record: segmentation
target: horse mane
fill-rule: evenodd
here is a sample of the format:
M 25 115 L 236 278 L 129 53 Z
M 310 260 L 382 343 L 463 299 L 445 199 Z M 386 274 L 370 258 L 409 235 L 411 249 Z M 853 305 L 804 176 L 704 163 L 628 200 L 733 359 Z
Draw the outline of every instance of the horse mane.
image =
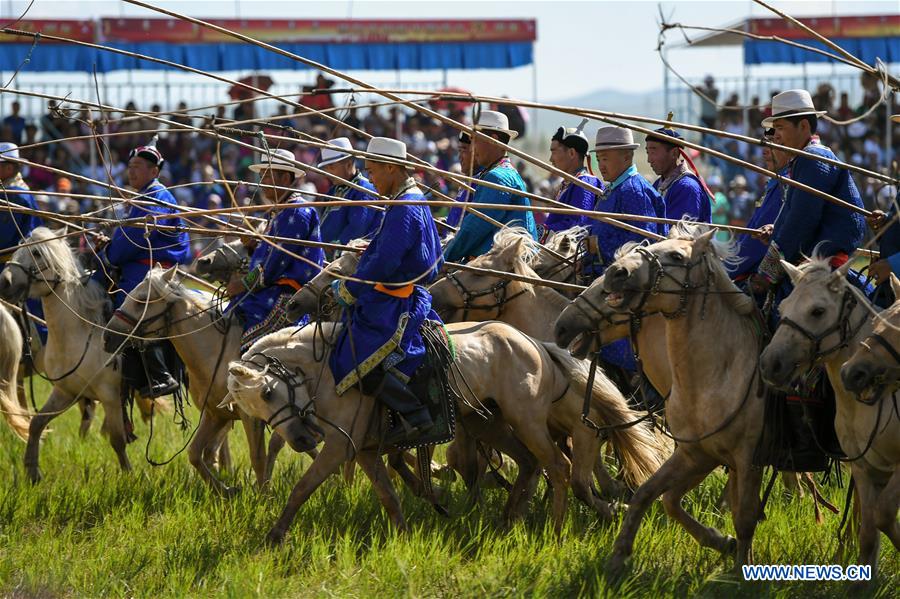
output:
M 517 258 L 526 264 L 531 264 L 534 260 L 540 250 L 540 245 L 534 240 L 529 232 L 523 227 L 503 227 L 494 235 L 493 242 L 493 246 L 489 252 L 491 254 L 498 254 L 520 243 Z
M 75 312 L 96 324 L 106 324 L 105 309 L 109 299 L 101 284 L 93 280 L 82 283 L 86 274 L 66 240 L 57 233 L 46 227 L 37 227 L 30 233 L 30 241 L 38 242 L 26 248 L 19 248 L 14 258 L 21 257 L 20 252 L 36 251 L 40 258 L 55 275 L 68 292 L 67 300 Z
M 155 292 L 162 297 L 170 296 L 178 300 L 182 300 L 194 307 L 201 310 L 206 309 L 210 304 L 213 299 L 212 295 L 203 291 L 191 289 L 187 287 L 181 282 L 169 282 L 164 277 L 167 270 L 160 266 L 153 266 L 146 276 L 146 279 L 151 290 Z
M 548 236 L 544 244 L 545 247 L 558 253 L 563 253 L 561 249 L 563 243 L 568 241 L 570 245 L 575 246 L 582 239 L 587 236 L 589 229 L 584 226 L 574 226 L 574 227 L 553 233 Z

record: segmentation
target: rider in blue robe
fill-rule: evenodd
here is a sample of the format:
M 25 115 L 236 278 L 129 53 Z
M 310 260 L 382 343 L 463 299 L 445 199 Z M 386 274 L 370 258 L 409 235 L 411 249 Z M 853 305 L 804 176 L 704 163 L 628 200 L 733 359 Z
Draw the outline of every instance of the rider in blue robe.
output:
M 458 146 L 460 166 L 463 172 L 466 172 L 469 167 L 473 166 L 473 177 L 479 177 L 483 174 L 483 169 L 473 162 L 471 155 L 472 150 L 471 143 L 471 136 L 465 132 L 460 132 L 458 136 Z M 463 218 L 464 206 L 454 206 L 449 211 L 446 218 L 445 223 L 454 228 L 459 227 Z M 464 204 L 471 200 L 472 194 L 466 184 L 461 184 L 454 200 L 459 203 Z M 446 237 L 453 232 L 448 229 L 442 232 L 442 237 Z
M 6 156 L 15 159 L 19 159 L 19 149 L 14 143 L 4 142 L 0 144 L 0 180 L 2 184 L 0 195 L 4 201 L 34 210 L 38 208 L 27 184 L 19 173 L 19 163 L 9 160 L 2 160 Z M 40 218 L 35 215 L 12 212 L 0 206 L 0 258 L 0 264 L 9 261 L 19 242 L 28 237 L 33 230 L 42 224 Z M 38 299 L 27 298 L 25 302 L 25 308 L 31 314 L 43 319 L 42 302 Z M 43 324 L 33 321 L 42 343 L 47 343 L 47 329 Z
M 241 345 L 242 354 L 260 337 L 295 323 L 288 315 L 287 306 L 291 297 L 320 272 L 324 261 L 324 251 L 314 244 L 320 243 L 319 216 L 315 209 L 308 206 L 300 193 L 291 191 L 297 180 L 305 175 L 304 171 L 297 167 L 294 153 L 285 149 L 276 149 L 264 155 L 262 162 L 249 166 L 250 170 L 260 175 L 260 193 L 263 213 L 269 218 L 263 234 L 269 239 L 247 239 L 244 244 L 252 247 L 248 273 L 243 277 L 229 282 L 226 291 L 230 299 L 227 313 L 238 313 L 243 326 Z M 313 244 L 290 243 L 283 239 L 313 242 Z
M 589 147 L 589 142 L 582 129 L 587 122 L 586 118 L 578 128 L 566 128 L 560 127 L 551 139 L 551 154 L 550 161 L 553 166 L 602 191 L 604 187 L 599 178 L 590 174 L 585 167 L 585 160 Z M 593 210 L 597 199 L 595 193 L 568 181 L 563 181 L 555 199 L 564 205 L 583 210 Z M 549 213 L 542 227 L 548 232 L 558 232 L 578 226 L 588 226 L 590 221 L 587 216 L 559 213 Z
M 352 150 L 352 144 L 349 138 L 341 137 L 327 141 L 328 145 L 322 149 L 322 154 L 318 167 L 326 172 L 329 180 L 333 183 L 327 194 L 355 202 L 377 199 L 377 192 L 368 179 L 357 169 L 354 156 L 347 150 Z M 355 206 L 337 202 L 323 210 L 321 222 L 321 232 L 322 242 L 347 244 L 352 240 L 371 237 L 381 224 L 382 212 L 375 207 L 361 205 Z M 356 187 L 347 184 L 345 180 L 353 183 Z M 367 189 L 368 193 L 357 188 Z
M 330 356 L 329 363 L 339 395 L 357 384 L 366 394 L 374 395 L 402 418 L 385 436 L 385 444 L 391 444 L 412 437 L 432 427 L 431 417 L 423 401 L 412 392 L 408 384 L 425 357 L 425 348 L 420 329 L 426 319 L 441 322 L 431 307 L 431 296 L 425 286 L 434 281 L 443 264 L 439 235 L 429 209 L 424 206 L 392 205 L 386 210 L 381 227 L 362 255 L 352 279 L 334 281 L 333 289 L 336 299 L 347 308 L 344 312 L 344 327 Z M 370 141 L 368 153 L 384 156 L 386 161 L 369 158 L 366 166 L 380 192 L 396 200 L 422 200 L 424 196 L 402 165 L 388 162 L 389 158 L 406 159 L 405 143 L 376 136 Z
M 113 306 L 119 309 L 128 294 L 139 284 L 155 264 L 167 268 L 190 261 L 190 240 L 187 231 L 155 229 L 152 225 L 184 228 L 184 223 L 178 215 L 181 210 L 175 198 L 157 179 L 164 160 L 155 145 L 137 147 L 130 153 L 127 171 L 128 184 L 140 194 L 131 205 L 125 219 L 136 219 L 137 223 L 118 227 L 107 244 L 97 252 L 102 264 L 93 274 L 93 278 L 111 291 Z M 135 348 L 126 348 L 123 353 L 123 372 L 125 379 L 145 397 L 157 397 L 177 391 L 179 385 L 170 373 L 171 355 L 174 351 L 168 341 L 144 343 L 138 355 Z M 144 228 L 144 221 L 151 226 Z
M 651 166 L 660 177 L 652 184 L 664 199 L 667 218 L 678 220 L 687 217 L 697 222 L 707 223 L 711 222 L 711 207 L 712 195 L 693 168 L 693 164 L 688 155 L 676 143 L 671 143 L 669 139 L 682 139 L 681 135 L 670 127 L 664 127 L 656 130 L 652 136 L 648 136 L 646 143 L 648 158 L 652 155 Z
M 529 199 L 514 192 L 526 192 L 526 185 L 507 156 L 504 148 L 477 137 L 474 141 L 475 163 L 484 169 L 477 179 L 503 186 L 510 190 L 502 190 L 476 184 L 473 202 L 525 206 L 531 206 Z M 496 226 L 471 213 L 465 215 L 457 233 L 444 251 L 444 260 L 460 262 L 484 254 L 492 247 L 494 234 L 499 230 Z M 500 112 L 483 110 L 474 129 L 503 143 L 508 143 L 518 135 L 509 128 L 507 117 Z M 537 227 L 531 210 L 478 209 L 503 225 L 524 227 L 534 239 L 538 239 Z

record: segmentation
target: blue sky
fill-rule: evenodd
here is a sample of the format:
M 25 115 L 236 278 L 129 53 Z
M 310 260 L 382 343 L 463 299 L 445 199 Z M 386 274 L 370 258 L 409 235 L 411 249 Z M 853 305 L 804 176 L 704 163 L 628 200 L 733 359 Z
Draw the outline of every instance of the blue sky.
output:
M 324 0 L 222 0 L 214 1 L 180 0 L 176 1 L 156 1 L 158 5 L 199 17 L 296 18 L 411 18 L 535 18 L 538 22 L 538 39 L 535 52 L 538 97 L 545 100 L 568 98 L 603 88 L 640 92 L 660 88 L 662 84 L 662 67 L 656 54 L 658 3 L 635 0 L 578 2 L 566 1 L 406 1 Z M 719 26 L 733 23 L 748 16 L 766 16 L 769 12 L 752 2 L 744 0 L 707 2 L 661 2 L 663 12 L 673 20 L 687 24 Z M 476 71 L 450 73 L 448 83 L 490 94 L 504 93 L 513 97 L 532 98 L 532 67 L 525 67 L 508 72 Z M 82 18 L 92 16 L 154 16 L 148 10 L 114 1 L 67 0 L 37 0 L 28 16 L 35 18 Z M 670 59 L 684 75 L 697 78 L 709 73 L 724 76 L 741 74 L 740 51 L 736 49 L 699 50 L 671 50 Z M 884 1 L 778 2 L 778 7 L 796 16 L 887 13 L 897 10 L 897 0 Z M 27 0 L 0 0 L 3 16 L 21 12 L 28 4 Z M 421 73 L 422 81 L 437 80 L 438 73 Z M 673 33 L 669 38 L 673 46 L 679 37 Z

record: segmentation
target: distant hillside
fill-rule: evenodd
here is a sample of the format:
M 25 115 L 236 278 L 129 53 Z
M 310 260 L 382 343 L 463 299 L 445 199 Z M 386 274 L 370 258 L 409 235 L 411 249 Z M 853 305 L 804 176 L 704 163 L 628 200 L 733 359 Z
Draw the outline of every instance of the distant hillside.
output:
M 664 109 L 664 98 L 662 89 L 645 92 L 629 92 L 611 89 L 602 89 L 578 96 L 558 99 L 546 100 L 548 103 L 586 108 L 595 109 L 665 118 Z M 541 131 L 552 133 L 559 125 L 576 126 L 580 120 L 576 117 L 565 117 L 548 113 L 542 113 L 539 117 L 538 126 Z

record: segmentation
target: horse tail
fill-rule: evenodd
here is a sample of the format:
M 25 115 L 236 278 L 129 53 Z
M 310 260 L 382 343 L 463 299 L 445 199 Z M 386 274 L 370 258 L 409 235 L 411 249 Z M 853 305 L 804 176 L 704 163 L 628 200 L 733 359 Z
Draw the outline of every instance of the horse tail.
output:
M 667 452 L 663 441 L 656 435 L 651 428 L 642 423 L 629 426 L 621 426 L 641 418 L 645 413 L 631 409 L 623 395 L 602 370 L 598 369 L 593 383 L 591 407 L 599 416 L 598 423 L 610 427 L 609 432 L 610 440 L 620 456 L 626 481 L 635 488 L 647 480 L 664 463 Z M 584 398 L 589 377 L 589 362 L 572 357 L 569 352 L 550 342 L 542 342 L 552 359 L 566 374 L 570 382 L 570 389 L 566 392 Z
M 23 440 L 28 440 L 30 422 L 33 414 L 19 403 L 17 383 L 18 370 L 23 350 L 23 337 L 19 326 L 6 307 L 0 306 L 0 337 L 3 341 L 0 345 L 0 407 L 7 422 L 16 435 Z

